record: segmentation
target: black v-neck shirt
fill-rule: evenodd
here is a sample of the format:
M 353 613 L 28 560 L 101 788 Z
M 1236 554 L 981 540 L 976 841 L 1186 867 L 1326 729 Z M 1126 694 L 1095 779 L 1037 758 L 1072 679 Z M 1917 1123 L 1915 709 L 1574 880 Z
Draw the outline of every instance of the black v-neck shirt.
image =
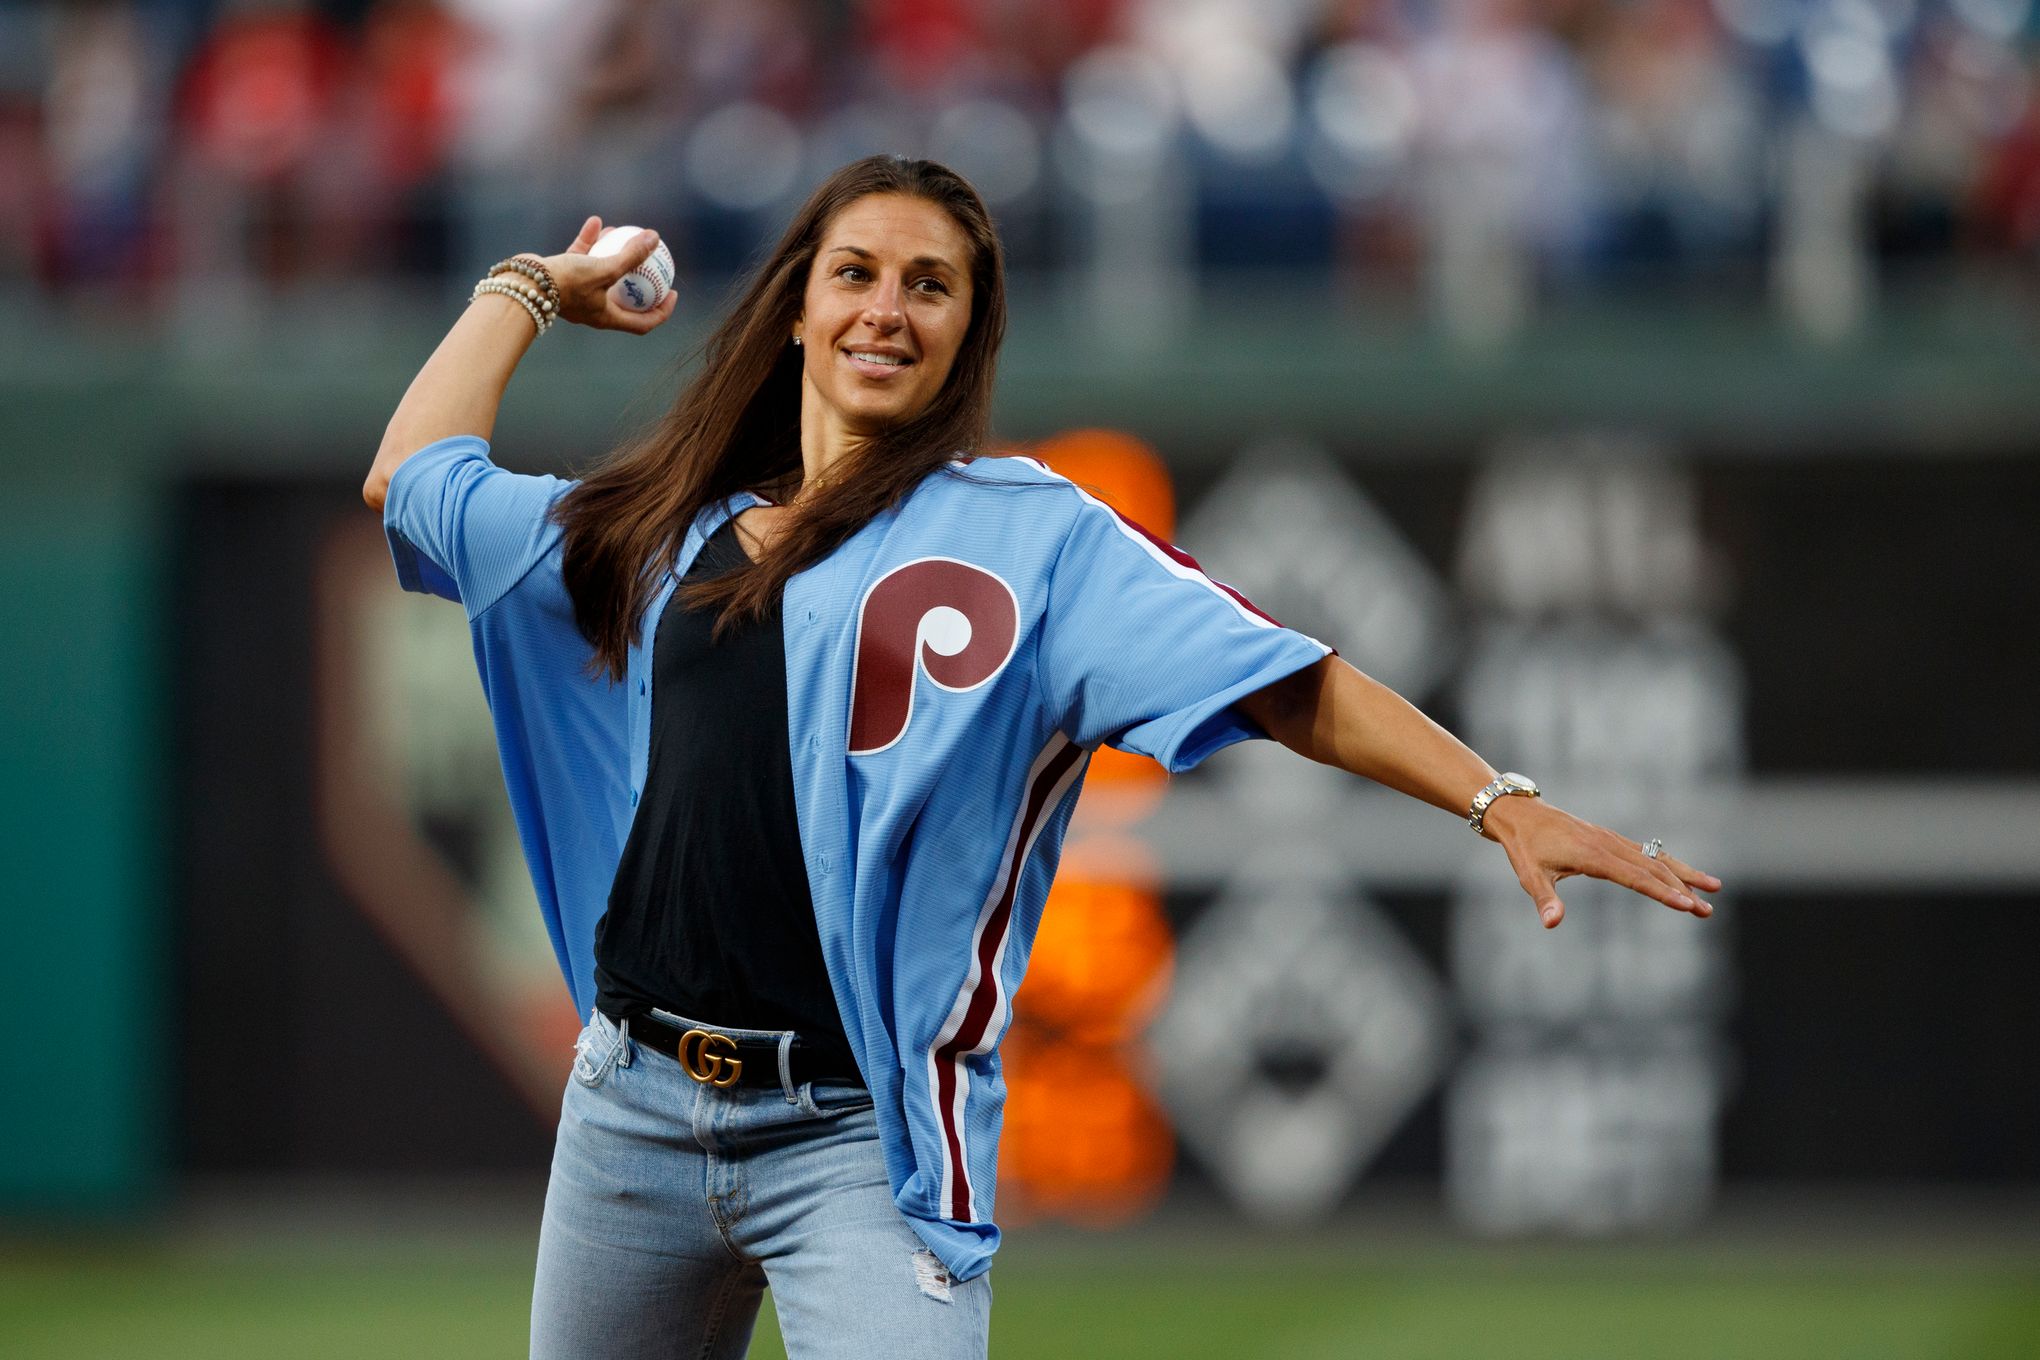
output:
M 595 942 L 597 1006 L 618 1019 L 654 1008 L 723 1027 L 798 1031 L 802 1037 L 849 1052 L 825 967 L 799 837 L 789 743 L 786 665 L 781 606 L 713 641 L 714 612 L 688 609 L 676 589 L 662 614 L 655 634 L 649 763 L 646 781 Z M 732 518 L 707 541 L 684 579 L 719 575 L 747 562 Z

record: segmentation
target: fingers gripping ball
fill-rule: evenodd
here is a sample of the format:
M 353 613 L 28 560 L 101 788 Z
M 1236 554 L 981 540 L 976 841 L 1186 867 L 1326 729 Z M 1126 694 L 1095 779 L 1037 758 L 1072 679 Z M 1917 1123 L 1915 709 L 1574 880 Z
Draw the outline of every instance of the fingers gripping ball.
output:
M 658 305 L 671 289 L 675 272 L 674 260 L 662 239 L 650 255 L 637 269 L 627 274 L 611 287 L 609 296 L 620 306 L 630 311 L 647 311 Z M 634 226 L 618 226 L 604 230 L 588 252 L 591 257 L 601 257 L 618 253 L 644 229 Z

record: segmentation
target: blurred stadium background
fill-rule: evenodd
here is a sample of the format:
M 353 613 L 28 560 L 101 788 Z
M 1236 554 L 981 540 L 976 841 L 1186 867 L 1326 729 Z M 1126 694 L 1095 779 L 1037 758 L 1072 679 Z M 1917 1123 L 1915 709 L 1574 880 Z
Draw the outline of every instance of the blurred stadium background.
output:
M 550 1126 L 575 1024 L 535 921 L 458 612 L 398 594 L 358 484 L 391 409 L 487 264 L 516 250 L 558 251 L 587 213 L 659 228 L 680 260 L 680 317 L 648 342 L 571 330 L 534 347 L 503 408 L 496 455 L 527 471 L 582 465 L 666 400 L 703 316 L 822 172 L 871 150 L 935 155 L 976 178 L 1011 248 L 1016 312 L 998 414 L 1001 437 L 1057 462 L 1581 813 L 1668 843 L 1730 883 L 1704 926 L 1573 884 L 1565 928 L 1545 936 L 1500 859 L 1444 816 L 1252 746 L 1172 783 L 1130 758 L 1097 765 L 1010 1040 L 995 1344 L 1002 1356 L 2010 1356 L 2040 1354 L 2039 733 L 2030 698 L 2040 600 L 2040 18 L 2029 0 L 468 0 L 14 3 L 0 7 L 0 577 L 6 880 L 0 910 L 0 1355 L 519 1354 Z

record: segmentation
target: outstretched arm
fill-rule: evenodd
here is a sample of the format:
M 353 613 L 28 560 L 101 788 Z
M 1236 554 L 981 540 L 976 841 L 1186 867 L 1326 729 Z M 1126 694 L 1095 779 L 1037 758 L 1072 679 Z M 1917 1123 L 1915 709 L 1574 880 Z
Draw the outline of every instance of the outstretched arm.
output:
M 1497 776 L 1495 770 L 1452 735 L 1398 695 L 1333 655 L 1239 701 L 1237 706 L 1284 746 L 1321 763 L 1336 766 L 1464 817 L 1476 793 Z M 1635 842 L 1567 813 L 1541 798 L 1503 797 L 1494 801 L 1483 820 L 1483 835 L 1501 844 L 1547 928 L 1561 922 L 1564 910 L 1556 881 L 1579 873 L 1617 883 L 1669 906 L 1704 918 L 1712 909 L 1690 890 L 1718 891 L 1720 880 L 1668 856 L 1646 858 Z
M 467 433 L 488 439 L 509 381 L 537 334 L 531 316 L 518 302 L 499 293 L 487 293 L 470 304 L 412 382 L 389 423 L 362 491 L 367 506 L 381 512 L 394 471 L 412 454 L 437 440 Z M 671 293 L 646 312 L 629 312 L 607 296 L 609 287 L 644 261 L 657 246 L 656 234 L 648 232 L 613 256 L 591 257 L 589 252 L 602 230 L 600 217 L 589 217 L 564 254 L 543 258 L 561 292 L 560 319 L 589 326 L 643 334 L 671 318 L 676 296 Z

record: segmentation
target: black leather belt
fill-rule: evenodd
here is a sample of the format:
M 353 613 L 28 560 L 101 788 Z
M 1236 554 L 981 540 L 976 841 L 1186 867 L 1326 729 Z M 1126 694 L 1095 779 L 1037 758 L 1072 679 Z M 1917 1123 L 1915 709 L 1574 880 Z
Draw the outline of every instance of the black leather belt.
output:
M 780 1087 L 780 1039 L 727 1034 L 706 1026 L 682 1029 L 646 1013 L 628 1017 L 629 1038 L 676 1059 L 693 1080 L 715 1086 Z M 787 1056 L 791 1079 L 795 1086 L 813 1081 L 864 1085 L 853 1057 L 839 1044 L 820 1044 L 795 1036 Z M 611 1016 L 611 1020 L 621 1026 L 622 1018 Z

